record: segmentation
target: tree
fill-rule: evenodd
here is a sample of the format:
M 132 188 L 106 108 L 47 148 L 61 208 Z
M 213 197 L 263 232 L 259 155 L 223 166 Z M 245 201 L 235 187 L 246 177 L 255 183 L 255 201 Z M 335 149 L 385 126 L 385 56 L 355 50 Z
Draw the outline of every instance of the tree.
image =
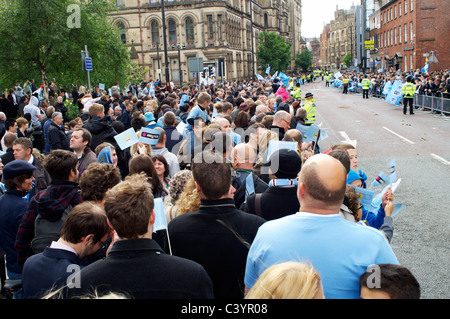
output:
M 343 62 L 347 67 L 348 69 L 351 66 L 352 62 L 352 60 L 351 53 L 348 53 L 344 56 L 343 61 Z
M 259 34 L 258 43 L 258 47 L 256 52 L 258 63 L 258 69 L 264 71 L 268 63 L 273 71 L 283 71 L 287 69 L 291 62 L 291 44 L 287 44 L 281 36 L 275 32 L 270 32 L 264 31 Z
M 313 57 L 311 52 L 310 51 L 306 49 L 307 50 L 304 50 L 296 56 L 295 61 L 295 66 L 302 69 L 303 72 L 307 72 L 309 68 L 312 64 Z
M 115 79 L 124 85 L 127 81 L 127 71 L 129 63 L 129 54 L 125 45 L 121 42 L 118 30 L 112 26 L 108 19 L 108 12 L 113 11 L 115 1 L 107 0 L 97 0 L 93 1 L 81 0 L 4 0 L 5 4 L 0 10 L 0 61 L 1 85 L 11 87 L 14 82 L 32 78 L 41 78 L 45 93 L 47 93 L 48 79 L 55 78 L 60 86 L 67 87 L 74 83 L 87 83 L 87 74 L 82 70 L 81 51 L 88 45 L 89 54 L 93 61 L 94 69 L 91 73 L 91 83 L 112 83 Z

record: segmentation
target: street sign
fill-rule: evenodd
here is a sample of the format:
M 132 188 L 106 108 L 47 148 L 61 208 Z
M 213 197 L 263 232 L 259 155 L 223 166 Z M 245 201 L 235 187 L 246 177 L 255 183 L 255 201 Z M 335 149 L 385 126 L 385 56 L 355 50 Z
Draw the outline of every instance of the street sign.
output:
M 189 72 L 201 72 L 203 69 L 203 58 L 189 58 L 188 60 Z
M 368 40 L 370 41 L 365 41 L 365 49 L 368 50 L 376 48 L 374 46 L 374 40 Z
M 85 60 L 85 65 L 86 71 L 92 71 L 93 69 L 92 58 L 88 57 L 86 57 Z

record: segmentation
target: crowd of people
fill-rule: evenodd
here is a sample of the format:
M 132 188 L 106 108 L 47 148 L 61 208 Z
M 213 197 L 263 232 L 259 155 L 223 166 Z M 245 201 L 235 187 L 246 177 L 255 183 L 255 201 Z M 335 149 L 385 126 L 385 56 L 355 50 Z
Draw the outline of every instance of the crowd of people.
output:
M 2 285 L 6 278 L 22 280 L 22 289 L 15 292 L 15 298 L 78 298 L 124 293 L 126 298 L 207 299 L 352 298 L 420 298 L 420 286 L 409 270 L 400 265 L 390 245 L 393 233 L 393 193 L 388 189 L 375 213 L 360 204 L 354 187 L 366 187 L 367 177 L 358 165 L 356 148 L 343 143 L 321 151 L 317 141 L 306 141 L 298 128 L 311 126 L 316 120 L 316 103 L 311 92 L 302 93 L 300 85 L 288 86 L 276 79 L 273 81 L 235 82 L 199 87 L 160 87 L 154 81 L 122 90 L 117 83 L 107 91 L 88 92 L 84 87 L 74 88 L 71 102 L 67 92 L 56 88 L 49 103 L 35 94 L 25 98 L 22 106 L 3 108 L 0 118 L 4 123 L 1 139 L 4 153 L 1 157 L 0 242 L 6 261 L 6 272 L 2 272 Z M 140 141 L 122 150 L 115 137 L 131 128 L 141 137 L 142 128 L 153 129 L 160 138 L 152 145 Z M 70 102 L 77 107 L 79 115 L 72 120 L 67 113 Z M 276 148 L 277 142 L 296 142 L 296 149 Z M 163 202 L 163 221 L 157 203 Z M 167 227 L 155 227 L 163 222 Z

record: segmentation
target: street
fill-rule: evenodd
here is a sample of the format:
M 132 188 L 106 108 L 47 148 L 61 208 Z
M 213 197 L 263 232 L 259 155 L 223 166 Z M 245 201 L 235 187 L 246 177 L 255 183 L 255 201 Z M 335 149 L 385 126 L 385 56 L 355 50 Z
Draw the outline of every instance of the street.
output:
M 346 95 L 342 94 L 342 90 L 331 86 L 327 88 L 319 79 L 315 82 L 302 86 L 302 97 L 308 92 L 314 93 L 318 114 L 316 124 L 322 123 L 321 128 L 327 131 L 329 137 L 319 143 L 322 152 L 342 141 L 357 140 L 358 167 L 368 175 L 367 187 L 376 190 L 376 194 L 382 191 L 384 186 L 372 187 L 371 183 L 381 170 L 388 174 L 388 162 L 391 158 L 396 160 L 397 177 L 402 179 L 394 195 L 394 204 L 403 203 L 403 209 L 394 218 L 394 234 L 391 245 L 400 263 L 408 268 L 421 284 L 421 299 L 445 299 L 450 298 L 448 268 L 450 261 L 449 246 L 450 240 L 449 214 L 450 172 L 450 118 L 415 109 L 415 115 L 403 115 L 402 106 L 395 106 L 377 98 L 363 99 L 361 94 L 350 93 Z

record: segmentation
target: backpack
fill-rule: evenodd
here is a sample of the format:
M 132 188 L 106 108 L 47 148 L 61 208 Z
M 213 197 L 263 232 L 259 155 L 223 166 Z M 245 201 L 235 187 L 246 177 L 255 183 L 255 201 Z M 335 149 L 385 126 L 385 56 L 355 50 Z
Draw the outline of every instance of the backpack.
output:
M 48 246 L 53 242 L 51 241 L 57 241 L 60 237 L 60 231 L 69 213 L 73 209 L 70 204 L 64 211 L 62 216 L 60 220 L 53 222 L 43 218 L 40 213 L 36 218 L 35 223 L 35 235 L 31 243 L 31 247 L 34 254 L 40 253 Z

